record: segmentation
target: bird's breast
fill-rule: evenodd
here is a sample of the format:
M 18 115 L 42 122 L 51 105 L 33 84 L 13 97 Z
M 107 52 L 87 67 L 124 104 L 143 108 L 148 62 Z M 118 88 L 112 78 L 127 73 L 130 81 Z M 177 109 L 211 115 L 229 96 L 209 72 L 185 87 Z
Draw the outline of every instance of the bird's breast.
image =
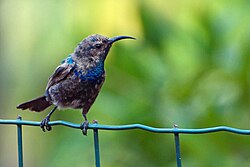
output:
M 103 77 L 105 73 L 104 66 L 102 62 L 100 62 L 100 63 L 93 67 L 85 69 L 81 68 L 75 68 L 74 70 L 74 74 L 82 80 L 80 81 L 93 81 L 98 80 Z

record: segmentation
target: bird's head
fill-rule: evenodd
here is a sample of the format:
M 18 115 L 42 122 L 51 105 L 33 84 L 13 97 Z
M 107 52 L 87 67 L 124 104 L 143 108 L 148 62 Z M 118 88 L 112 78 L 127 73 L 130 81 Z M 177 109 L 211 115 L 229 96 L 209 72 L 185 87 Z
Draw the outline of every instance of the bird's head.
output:
M 98 34 L 93 34 L 95 35 L 91 35 L 81 41 L 76 48 L 74 54 L 75 58 L 83 62 L 83 61 L 87 62 L 96 61 L 94 62 L 104 61 L 113 43 L 123 39 L 135 39 L 135 38 L 128 36 L 118 36 L 111 38 L 106 37 Z

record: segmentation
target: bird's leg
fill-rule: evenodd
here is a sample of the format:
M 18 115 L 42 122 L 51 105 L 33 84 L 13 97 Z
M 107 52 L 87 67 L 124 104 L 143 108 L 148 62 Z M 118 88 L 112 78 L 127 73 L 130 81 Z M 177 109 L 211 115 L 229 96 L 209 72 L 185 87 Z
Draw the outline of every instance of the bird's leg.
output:
M 84 122 L 80 125 L 80 127 L 82 130 L 83 135 L 86 135 L 87 137 L 87 131 L 89 123 L 86 116 L 86 114 L 83 110 L 82 114 L 84 118 Z
M 57 108 L 57 107 L 56 105 L 42 121 L 41 120 L 40 126 L 45 133 L 45 127 L 47 131 L 53 130 L 52 129 L 52 127 L 48 124 L 50 120 L 50 118 L 53 113 Z

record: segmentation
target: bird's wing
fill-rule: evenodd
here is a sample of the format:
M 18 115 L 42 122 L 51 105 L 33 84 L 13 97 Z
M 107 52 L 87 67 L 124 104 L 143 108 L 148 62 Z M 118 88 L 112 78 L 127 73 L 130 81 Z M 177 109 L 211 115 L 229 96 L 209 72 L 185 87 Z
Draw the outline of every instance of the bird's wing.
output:
M 55 72 L 50 76 L 47 86 L 46 90 L 48 90 L 48 88 L 49 88 L 53 85 L 59 82 L 64 79 L 73 71 L 74 67 L 74 65 L 72 64 L 64 63 L 62 64 L 56 68 Z

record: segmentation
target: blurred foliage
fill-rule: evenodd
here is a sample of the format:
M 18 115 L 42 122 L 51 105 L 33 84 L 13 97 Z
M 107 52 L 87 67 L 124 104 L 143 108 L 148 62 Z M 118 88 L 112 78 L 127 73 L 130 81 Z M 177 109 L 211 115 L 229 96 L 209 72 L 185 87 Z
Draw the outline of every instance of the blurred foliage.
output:
M 130 35 L 136 37 L 138 41 L 125 41 L 115 44 L 111 50 L 106 62 L 107 79 L 100 94 L 88 115 L 89 120 L 97 119 L 101 124 L 122 124 L 139 123 L 159 127 L 172 127 L 174 122 L 183 128 L 200 128 L 213 126 L 224 125 L 245 129 L 250 129 L 250 4 L 248 0 L 218 1 L 200 0 L 172 1 L 157 0 L 139 1 L 130 0 L 124 1 L 107 0 L 81 1 L 62 1 L 0 0 L 0 7 L 0 60 L 0 75 L 1 79 L 0 90 L 0 119 L 15 119 L 19 113 L 26 120 L 40 121 L 49 112 L 35 113 L 16 110 L 15 106 L 21 102 L 41 95 L 44 91 L 48 78 L 56 67 L 75 47 L 82 39 L 91 34 L 98 33 L 111 37 L 117 35 Z M 106 131 L 100 131 L 101 161 L 103 167 L 141 166 L 145 167 L 160 166 L 176 167 L 173 135 L 154 134 L 137 130 L 120 132 Z M 59 166 L 94 166 L 94 153 L 91 130 L 88 137 L 83 137 L 80 131 L 62 127 L 54 127 L 52 132 L 44 133 L 38 128 L 24 127 L 24 162 L 26 167 Z M 244 136 L 221 133 L 199 135 L 181 135 L 181 147 L 183 166 L 188 167 L 200 166 L 205 167 L 231 167 L 238 166 L 247 167 L 250 163 L 250 136 Z M 7 126 L 0 126 L 0 166 L 17 166 L 16 139 L 15 127 Z M 72 110 L 56 111 L 51 120 L 61 119 L 77 123 L 82 123 L 81 112 Z

